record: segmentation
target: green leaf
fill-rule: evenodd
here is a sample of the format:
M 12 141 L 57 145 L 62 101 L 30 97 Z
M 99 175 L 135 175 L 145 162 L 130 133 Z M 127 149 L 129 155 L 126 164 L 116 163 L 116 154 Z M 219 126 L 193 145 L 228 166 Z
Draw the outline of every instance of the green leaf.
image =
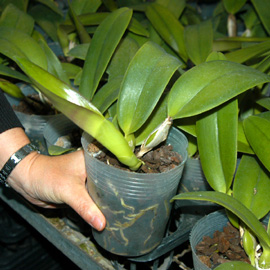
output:
M 128 68 L 123 80 L 120 91 L 118 103 L 118 120 L 120 126 L 126 135 L 131 134 L 140 128 L 150 115 L 158 102 L 165 88 L 175 71 L 180 67 L 181 63 L 178 59 L 168 54 L 160 47 L 154 43 L 148 42 L 142 46 L 132 60 Z
M 213 191 L 199 191 L 197 192 L 192 192 L 182 193 L 177 195 L 173 197 L 171 201 L 178 200 L 195 200 L 208 201 L 219 204 L 227 209 L 237 216 L 258 238 L 261 245 L 267 247 L 269 250 L 270 244 L 270 237 L 267 233 L 264 227 L 261 223 L 251 211 L 245 206 L 235 198 L 227 194 L 219 192 Z
M 88 51 L 90 44 L 78 44 L 67 53 L 67 56 L 71 56 L 82 60 L 85 60 L 87 55 L 87 51 Z
M 109 75 L 109 80 L 120 76 L 124 76 L 129 64 L 136 53 L 138 51 L 139 47 L 136 41 L 128 36 L 123 39 L 122 39 L 117 48 L 106 71 Z
M 56 13 L 57 13 L 61 16 L 63 16 L 63 15 L 62 11 L 58 8 L 57 3 L 55 1 L 45 0 L 35 0 L 38 2 L 46 6 L 50 9 Z
M 134 18 L 132 18 L 130 24 L 128 28 L 128 30 L 138 35 L 145 36 L 145 37 L 149 37 L 149 33 L 147 29 L 137 20 Z
M 77 0 L 75 1 L 71 1 L 71 4 L 70 4 L 76 13 L 77 14 L 79 15 L 87 13 L 95 13 L 102 3 L 102 1 L 100 0 L 90 0 L 92 1 L 86 0 Z
M 58 25 L 62 22 L 63 18 L 62 16 L 57 13 L 56 13 L 46 6 L 42 5 L 36 5 L 29 9 L 28 14 L 29 14 L 33 17 L 35 21 L 45 32 L 54 42 L 58 41 L 57 31 Z
M 47 70 L 47 61 L 46 56 L 42 49 L 36 41 L 28 35 L 20 31 L 13 28 L 1 26 L 0 29 L 0 52 L 10 58 L 14 60 L 14 57 L 19 56 L 26 56 L 29 60 Z
M 251 1 L 257 12 L 264 26 L 268 33 L 269 35 L 270 33 L 270 20 L 269 16 L 268 11 L 270 8 L 270 2 L 267 0 L 251 0 Z
M 140 167 L 141 163 L 131 150 L 127 142 L 120 131 L 114 127 L 114 125 L 104 117 L 98 109 L 71 87 L 55 77 L 51 74 L 24 58 L 17 58 L 17 63 L 22 70 L 28 75 L 35 86 L 51 101 L 55 108 L 59 110 L 75 123 L 79 127 L 96 139 L 119 159 L 119 161 L 133 169 L 134 171 Z
M 74 64 L 70 63 L 63 62 L 62 64 L 61 62 L 62 67 L 64 71 L 67 75 L 69 79 L 75 79 L 75 78 L 80 71 L 81 73 L 82 68 Z
M 41 46 L 46 55 L 48 64 L 48 69 L 47 67 L 48 72 L 54 75 L 63 81 L 68 84 L 70 84 L 69 78 L 63 69 L 61 63 L 58 58 L 48 45 L 42 38 L 41 40 L 40 38 L 39 43 Z
M 26 76 L 19 72 L 6 66 L 2 64 L 0 64 L 0 75 L 1 75 L 17 79 L 21 81 L 25 81 L 24 82 L 30 83 L 30 81 L 27 76 Z
M 269 81 L 270 77 L 269 76 L 254 69 L 243 65 L 227 61 L 218 60 L 220 61 L 212 61 L 200 64 L 184 73 L 176 82 L 170 91 L 168 103 L 168 115 L 175 119 L 191 116 L 202 113 L 219 105 L 247 90 L 257 85 L 259 85 Z
M 109 108 L 111 104 L 117 100 L 120 88 L 120 85 L 122 81 L 123 77 L 117 77 L 107 82 L 104 86 L 100 88 L 98 92 L 97 92 L 92 100 L 92 103 L 103 113 Z
M 238 12 L 244 5 L 246 2 L 246 0 L 223 0 L 223 3 L 225 8 L 228 13 L 234 14 Z
M 0 77 L 0 89 L 2 90 L 9 95 L 16 98 L 20 99 L 24 98 L 24 95 L 21 90 L 18 86 L 8 81 L 4 80 L 3 81 Z
M 237 150 L 237 134 L 238 112 L 237 100 L 234 100 L 220 107 L 218 107 L 202 116 L 196 123 L 196 129 L 198 146 L 202 168 L 208 182 L 213 189 L 217 191 L 227 193 L 231 185 L 236 166 Z
M 0 20 L 0 26 L 6 26 L 11 27 L 26 33 L 26 34 L 31 35 L 32 32 L 34 27 L 34 22 L 33 18 L 26 13 L 22 11 L 12 4 L 9 4 L 5 9 L 2 14 Z
M 178 19 L 182 13 L 186 6 L 186 1 L 184 0 L 157 0 L 156 3 L 165 7 Z
M 257 269 L 248 263 L 240 261 L 231 261 L 233 262 L 228 262 L 220 264 L 218 267 L 214 268 L 214 270 L 253 270 Z
M 212 50 L 213 38 L 213 29 L 211 21 L 208 20 L 195 25 L 191 25 L 186 27 L 184 31 L 184 37 L 186 50 L 189 57 L 192 62 L 196 65 L 205 62 L 208 56 Z
M 159 101 L 153 112 L 144 124 L 139 130 L 135 132 L 136 145 L 141 145 L 146 138 L 150 135 L 152 131 L 156 129 L 166 118 L 167 114 L 167 95 L 163 95 Z
M 80 39 L 81 43 L 89 43 L 91 42 L 91 38 L 90 37 L 80 20 L 77 15 L 73 9 L 71 5 L 70 4 L 70 8 L 69 8 L 71 16 L 75 25 L 76 29 Z
M 265 202 L 269 200 L 270 186 L 270 176 L 258 162 L 254 156 L 250 156 L 244 155 L 241 159 L 240 165 L 239 165 L 234 182 L 233 189 L 233 196 L 245 205 L 249 209 L 253 212 L 258 219 L 263 218 L 270 210 L 270 204 Z
M 237 148 L 238 152 L 249 154 L 254 154 L 253 150 L 251 149 L 250 145 L 247 140 L 244 131 L 243 127 L 243 123 L 244 122 L 240 121 L 238 123 L 238 131 L 237 144 Z
M 48 151 L 49 155 L 56 156 L 64 154 L 69 152 L 77 150 L 74 148 L 65 148 L 58 146 L 54 145 L 50 145 L 52 146 L 49 146 Z
M 263 54 L 264 53 L 269 51 L 270 45 L 270 41 L 266 41 L 254 45 L 231 52 L 230 52 L 226 54 L 225 55 L 228 60 L 231 61 L 239 63 L 243 63 L 247 61 Z
M 270 112 L 266 112 L 259 115 L 254 116 L 250 116 L 244 120 L 243 125 L 244 123 L 244 129 L 247 139 L 255 153 L 266 168 L 269 172 L 270 170 L 270 158 L 269 160 L 270 152 L 270 147 L 266 147 L 270 145 L 270 132 L 269 134 L 270 126 Z
M 90 100 L 91 100 L 97 88 L 101 78 L 112 56 L 130 21 L 132 14 L 132 10 L 126 8 L 122 8 L 113 12 L 100 24 L 95 33 L 91 42 L 84 65 L 82 77 L 80 87 L 80 93 L 85 97 Z
M 188 59 L 184 42 L 184 28 L 181 24 L 168 9 L 160 5 L 156 4 L 152 4 L 147 7 L 146 11 L 146 15 L 151 23 L 157 31 L 167 44 L 173 48 L 183 60 L 185 63 Z
M 262 98 L 257 101 L 255 102 L 268 110 L 270 110 L 270 98 L 268 97 L 264 97 L 266 98 Z
M 26 12 L 27 10 L 29 0 L 1 0 L 0 3 L 0 12 L 2 12 L 2 11 L 5 7 L 11 3 L 18 8 L 23 11 Z

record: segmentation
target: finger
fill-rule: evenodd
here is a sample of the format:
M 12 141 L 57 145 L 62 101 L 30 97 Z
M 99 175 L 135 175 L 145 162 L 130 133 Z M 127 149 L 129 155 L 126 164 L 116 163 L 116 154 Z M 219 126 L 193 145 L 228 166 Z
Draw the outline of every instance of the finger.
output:
M 65 202 L 73 208 L 86 222 L 99 231 L 103 230 L 106 224 L 106 220 L 103 214 L 102 213 L 91 198 L 85 188 L 86 187 L 80 187 L 75 191 L 73 190 L 71 195 L 69 197 L 67 193 L 67 196 Z

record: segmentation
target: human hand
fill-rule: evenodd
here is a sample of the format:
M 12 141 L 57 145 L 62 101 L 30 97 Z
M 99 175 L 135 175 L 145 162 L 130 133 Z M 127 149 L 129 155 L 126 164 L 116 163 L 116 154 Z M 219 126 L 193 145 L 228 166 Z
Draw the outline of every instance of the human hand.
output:
M 42 155 L 36 152 L 32 152 L 21 161 L 15 168 L 8 179 L 8 184 L 15 190 L 32 203 L 38 206 L 48 208 L 53 208 L 57 207 L 57 204 L 67 204 L 73 208 L 84 220 L 99 231 L 105 228 L 106 221 L 104 216 L 95 204 L 89 195 L 85 187 L 86 173 L 83 151 L 81 150 L 72 153 L 60 156 L 48 156 Z M 22 146 L 28 143 L 28 137 L 27 140 L 19 143 L 22 144 L 18 149 Z M 18 144 L 18 138 L 15 142 Z M 8 139 L 11 139 L 11 134 Z

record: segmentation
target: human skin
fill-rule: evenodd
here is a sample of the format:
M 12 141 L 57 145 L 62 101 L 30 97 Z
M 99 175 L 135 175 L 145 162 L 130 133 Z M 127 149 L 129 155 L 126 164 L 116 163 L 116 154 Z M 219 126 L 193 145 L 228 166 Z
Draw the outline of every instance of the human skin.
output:
M 33 152 L 26 156 L 15 168 L 11 173 L 7 180 L 9 185 L 31 203 L 44 208 L 55 208 L 64 204 L 71 206 L 84 220 L 96 229 L 100 231 L 104 229 L 106 223 L 106 219 L 90 197 L 85 187 L 86 173 L 83 150 L 80 150 L 69 154 L 58 156 L 48 156 Z M 30 142 L 23 129 L 15 127 L 0 134 L 0 168 L 2 168 L 11 155 Z

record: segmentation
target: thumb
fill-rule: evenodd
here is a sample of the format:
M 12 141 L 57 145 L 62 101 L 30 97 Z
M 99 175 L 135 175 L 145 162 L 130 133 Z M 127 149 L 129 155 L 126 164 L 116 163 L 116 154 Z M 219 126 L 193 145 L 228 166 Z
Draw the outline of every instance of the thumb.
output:
M 106 220 L 104 216 L 92 199 L 89 195 L 85 187 L 80 187 L 75 191 L 73 188 L 72 196 L 69 196 L 67 200 L 65 202 L 75 210 L 86 222 L 96 229 L 96 230 L 101 231 L 105 228 L 106 222 Z

